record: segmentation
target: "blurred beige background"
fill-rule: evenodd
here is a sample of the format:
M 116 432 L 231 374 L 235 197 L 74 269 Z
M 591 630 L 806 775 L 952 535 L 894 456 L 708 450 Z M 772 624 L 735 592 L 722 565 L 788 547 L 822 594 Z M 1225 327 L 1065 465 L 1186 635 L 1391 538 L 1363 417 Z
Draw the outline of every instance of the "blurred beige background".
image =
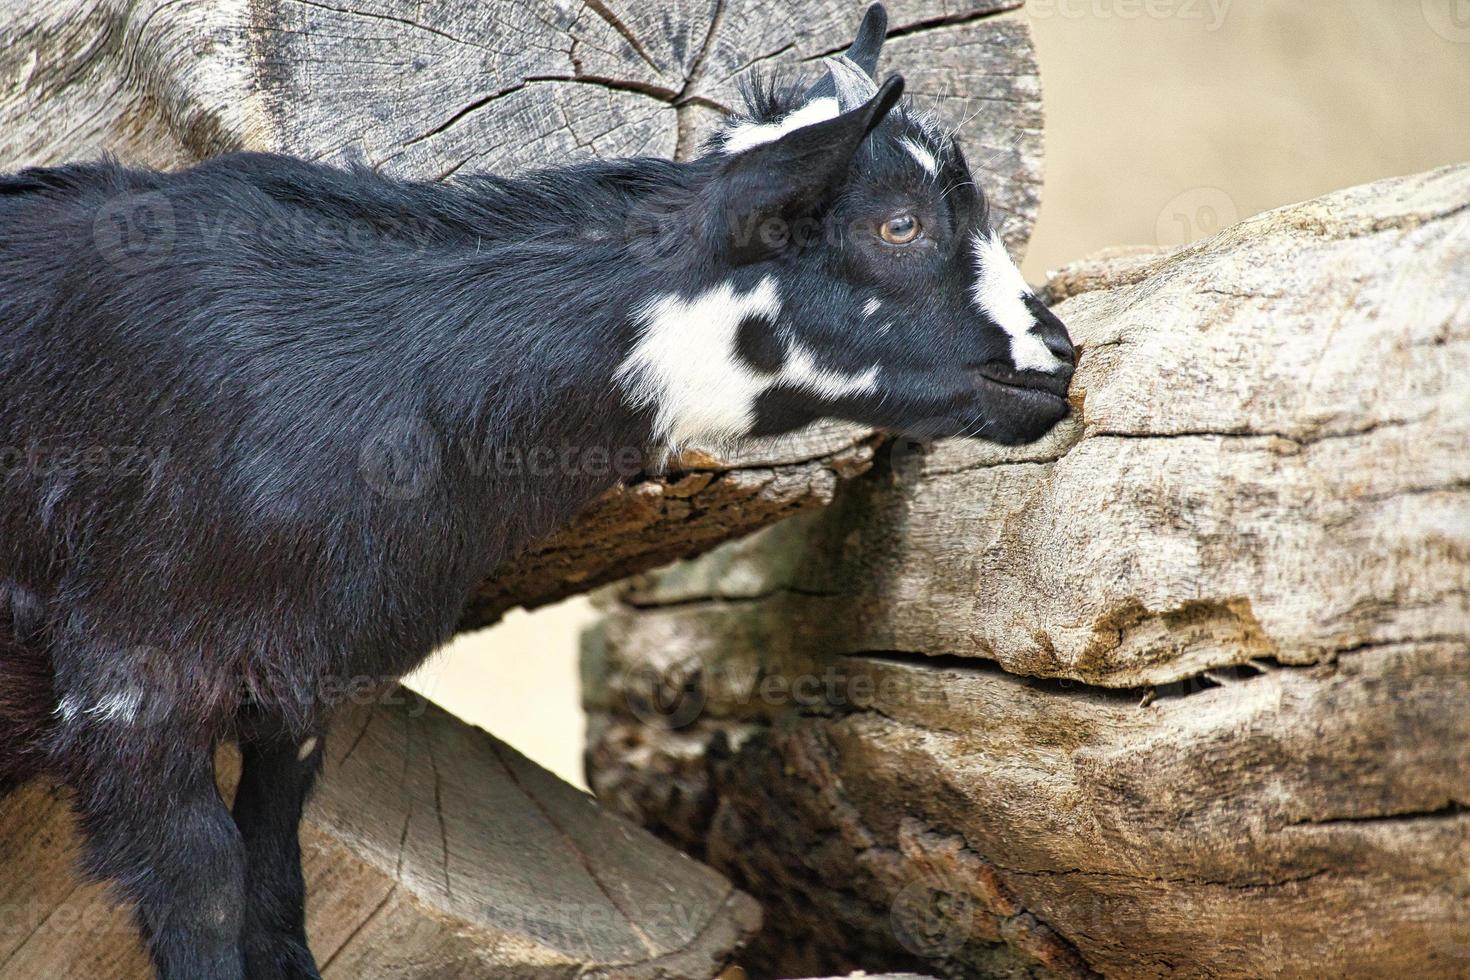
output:
M 1251 214 L 1371 180 L 1470 159 L 1470 0 L 1031 0 L 1025 13 L 1035 32 L 1047 107 L 1046 182 L 1039 221 L 1023 269 L 1033 282 L 1061 264 L 1112 244 L 1179 244 L 1205 236 Z M 413 686 L 461 716 L 494 732 L 564 778 L 583 786 L 581 756 L 584 726 L 579 704 L 577 649 L 579 632 L 596 618 L 588 602 L 579 598 L 533 614 L 515 613 L 494 629 L 460 638 L 411 678 Z

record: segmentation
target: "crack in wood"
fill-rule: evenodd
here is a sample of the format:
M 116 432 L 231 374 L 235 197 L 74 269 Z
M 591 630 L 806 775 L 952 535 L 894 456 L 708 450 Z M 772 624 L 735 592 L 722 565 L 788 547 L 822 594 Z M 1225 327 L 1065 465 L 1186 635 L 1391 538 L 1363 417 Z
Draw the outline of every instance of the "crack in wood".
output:
M 412 742 L 412 722 L 406 715 L 402 715 L 404 735 L 403 765 L 399 778 L 399 786 L 406 799 L 404 821 L 399 837 L 398 852 L 395 863 L 394 874 L 395 883 L 402 881 L 402 876 L 406 853 L 406 844 L 414 811 L 414 796 L 408 788 Z
M 845 594 L 804 588 L 792 585 L 780 585 L 761 592 L 742 595 L 709 593 L 689 596 L 681 596 L 677 599 L 662 601 L 640 601 L 626 594 L 618 597 L 617 601 L 622 605 L 635 610 L 659 611 L 704 606 L 716 607 L 755 604 L 785 595 L 804 598 L 828 599 L 843 598 Z
M 614 91 L 624 91 L 650 97 L 662 102 L 671 104 L 676 94 L 671 90 L 641 83 L 596 76 L 580 75 L 552 75 L 528 75 L 518 83 L 500 89 L 468 103 L 443 122 L 424 132 L 401 142 L 399 147 L 406 149 L 445 132 L 461 123 L 464 119 L 494 102 L 536 85 L 545 84 L 582 84 L 598 86 Z M 393 159 L 395 155 L 390 155 L 381 162 Z
M 388 889 L 382 898 L 375 906 L 352 930 L 339 946 L 321 963 L 320 970 L 323 974 L 327 973 L 340 955 L 349 948 L 359 935 L 382 913 L 396 893 L 399 886 L 397 881 L 390 883 Z
M 441 868 L 447 897 L 453 897 L 454 891 L 449 867 L 450 863 L 449 840 L 443 806 L 442 789 L 442 779 L 433 748 L 433 739 L 428 737 L 425 741 L 432 776 L 434 804 L 436 817 L 441 840 Z
M 493 52 L 499 54 L 495 49 L 481 43 L 457 36 L 423 23 L 411 19 L 388 14 L 360 10 L 355 8 L 341 7 L 315 0 L 281 0 L 287 2 L 329 11 L 344 15 L 384 21 L 398 24 L 428 33 L 465 46 Z
M 993 19 L 1004 19 L 1003 15 L 1020 8 L 1024 0 L 1016 0 L 1006 5 L 944 15 L 890 27 L 886 35 L 885 43 L 901 38 L 957 27 Z M 848 42 L 801 58 L 802 62 L 811 62 L 839 54 L 847 50 Z
M 695 155 L 693 113 L 697 104 L 728 111 L 712 100 L 693 96 L 693 89 L 703 80 L 709 55 L 713 47 L 714 40 L 723 22 L 726 8 L 726 0 L 716 0 L 709 27 L 692 63 L 684 84 L 674 101 L 676 113 L 675 160 L 689 160 Z
M 625 39 L 637 54 L 660 75 L 664 74 L 665 68 L 652 58 L 634 32 L 600 0 L 584 0 L 587 7 L 595 13 Z
M 1234 439 L 1276 439 L 1291 443 L 1301 449 L 1328 441 L 1361 437 L 1383 429 L 1408 427 L 1425 421 L 1427 415 L 1413 418 L 1374 420 L 1349 429 L 1296 433 L 1279 430 L 1242 428 L 1234 429 L 1184 429 L 1165 431 L 1135 431 L 1092 429 L 1084 429 L 1082 441 L 1097 439 L 1143 440 L 1161 440 L 1203 438 Z
M 339 766 L 345 764 L 361 743 L 373 721 L 375 715 L 369 712 L 362 727 L 349 745 L 347 749 L 335 765 Z
M 1127 874 L 1120 872 L 1080 868 L 1054 869 L 1025 869 L 994 865 L 1008 875 L 1034 878 L 1071 877 L 1138 882 L 1147 884 L 1200 886 L 1250 892 L 1296 885 L 1334 874 L 1331 869 L 1317 869 L 1299 874 L 1258 881 L 1232 881 L 1213 879 L 1201 876 L 1155 876 Z
M 1455 799 L 1448 799 L 1444 804 L 1428 809 L 1410 809 L 1381 813 L 1352 814 L 1306 818 L 1286 824 L 1286 828 L 1323 827 L 1430 820 L 1435 821 L 1460 818 L 1470 813 L 1470 805 Z

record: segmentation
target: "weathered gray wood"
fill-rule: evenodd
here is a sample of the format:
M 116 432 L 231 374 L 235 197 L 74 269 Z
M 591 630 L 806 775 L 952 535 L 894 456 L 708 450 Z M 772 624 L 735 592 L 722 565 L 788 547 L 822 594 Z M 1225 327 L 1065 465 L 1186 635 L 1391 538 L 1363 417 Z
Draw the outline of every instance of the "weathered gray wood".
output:
M 15 168 L 114 153 L 127 162 L 171 167 L 231 149 L 272 150 L 339 162 L 358 159 L 400 174 L 429 177 L 637 153 L 690 156 L 721 110 L 738 106 L 737 85 L 753 71 L 816 71 L 815 60 L 848 44 L 864 5 L 836 0 L 796 5 L 740 0 L 539 0 L 529 3 L 461 1 L 424 4 L 400 0 L 140 0 L 47 0 L 0 6 L 0 81 L 0 148 L 0 168 Z M 603 498 L 570 530 L 537 547 L 485 586 L 464 621 L 467 628 L 485 625 L 513 606 L 537 606 L 698 551 L 829 500 L 837 482 L 865 470 L 872 456 L 868 433 L 837 429 L 724 458 L 704 456 Z M 884 64 L 905 73 L 914 96 L 961 132 L 972 162 L 982 168 L 1010 245 L 1022 250 L 1036 214 L 1042 146 L 1039 80 L 1025 23 L 1005 13 L 1021 0 L 902 0 L 889 4 L 892 32 Z
M 666 0 L 658 3 L 548 0 L 520 3 L 276 0 L 254 3 L 195 0 L 48 0 L 0 10 L 0 77 L 11 83 L 0 96 L 0 163 L 13 168 L 111 152 L 143 164 L 172 165 L 228 150 L 260 148 L 328 160 L 362 160 L 395 172 L 432 177 L 468 170 L 507 170 L 592 156 L 692 154 L 719 111 L 739 107 L 738 84 L 754 70 L 813 73 L 812 62 L 847 45 L 862 5 L 835 0 L 789 6 L 744 0 Z M 997 207 L 1014 217 L 1011 239 L 1023 244 L 1035 212 L 1041 153 L 1040 91 L 1028 33 L 1019 19 L 994 17 L 1022 0 L 899 0 L 889 4 L 893 34 L 885 64 L 906 74 L 912 92 L 964 135 L 973 160 L 989 165 Z
M 310 939 L 326 977 L 582 977 L 625 978 L 714 977 L 760 920 L 757 906 L 718 875 L 614 815 L 498 741 L 403 691 L 387 705 L 357 707 L 340 718 L 321 789 L 309 806 L 303 834 Z M 126 913 L 109 902 L 99 887 L 77 884 L 70 816 L 56 790 L 36 783 L 0 803 L 0 977 L 151 976 Z
M 1064 271 L 1051 286 L 1083 352 L 1074 395 L 1079 417 L 1039 444 L 1014 450 L 957 442 L 892 448 L 829 509 L 620 589 L 601 635 L 588 647 L 592 782 L 599 796 L 757 889 L 773 926 L 752 961 L 786 967 L 791 949 L 829 952 L 800 969 L 918 965 L 947 977 L 1030 970 L 1065 976 L 1470 976 L 1470 454 L 1470 166 L 1365 186 L 1258 217 L 1174 254 L 1119 253 Z M 925 920 L 933 892 L 946 893 L 949 915 Z

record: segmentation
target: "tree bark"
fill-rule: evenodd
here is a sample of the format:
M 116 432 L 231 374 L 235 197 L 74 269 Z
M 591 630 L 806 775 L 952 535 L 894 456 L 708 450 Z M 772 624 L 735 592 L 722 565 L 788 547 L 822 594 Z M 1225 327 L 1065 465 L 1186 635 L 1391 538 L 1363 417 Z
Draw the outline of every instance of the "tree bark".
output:
M 599 797 L 721 869 L 764 901 L 770 925 L 752 962 L 779 972 L 910 966 L 947 976 L 1470 976 L 1470 454 L 1470 166 L 1369 185 L 1263 215 L 1175 253 L 1117 253 L 1064 270 L 1049 288 L 1082 351 L 1071 420 L 1040 443 L 1010 450 L 977 443 L 895 444 L 828 509 L 619 588 L 586 651 L 592 783 Z

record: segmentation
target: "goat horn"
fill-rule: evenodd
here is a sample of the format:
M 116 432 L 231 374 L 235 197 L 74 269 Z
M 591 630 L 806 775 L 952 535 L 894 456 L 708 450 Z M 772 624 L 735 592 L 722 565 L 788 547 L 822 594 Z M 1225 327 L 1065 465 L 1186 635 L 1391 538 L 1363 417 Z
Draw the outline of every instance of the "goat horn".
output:
M 876 93 L 876 70 L 887 27 L 887 14 L 882 4 L 876 3 L 868 8 L 856 37 L 845 54 L 835 58 L 826 58 L 827 73 L 806 92 L 804 101 L 827 97 L 837 97 L 840 111 L 846 112 L 864 103 Z

